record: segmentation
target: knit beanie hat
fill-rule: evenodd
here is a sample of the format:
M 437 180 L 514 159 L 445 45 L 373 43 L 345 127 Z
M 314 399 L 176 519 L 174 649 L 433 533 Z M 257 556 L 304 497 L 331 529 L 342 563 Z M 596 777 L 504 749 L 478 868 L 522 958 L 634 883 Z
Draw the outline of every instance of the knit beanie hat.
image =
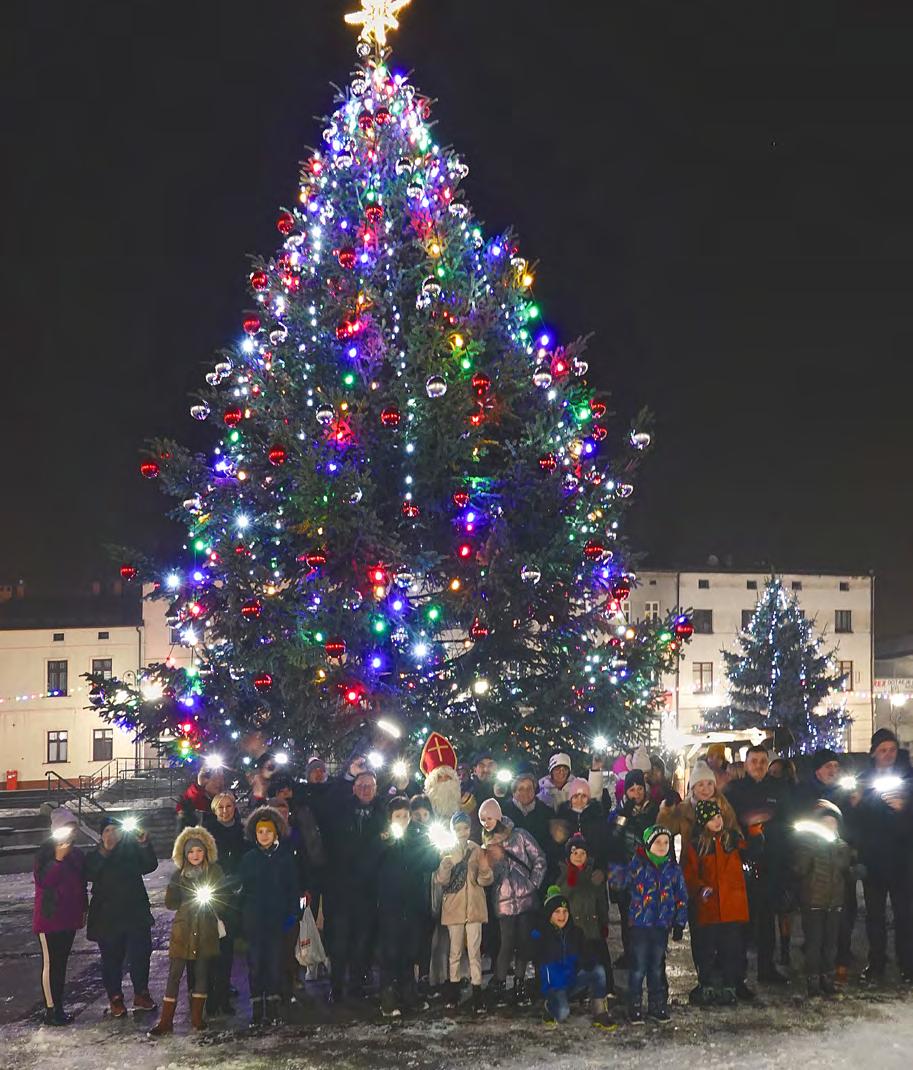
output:
M 107 826 L 111 825 L 118 825 L 118 820 L 112 814 L 108 813 L 101 818 L 98 829 L 99 833 L 102 833 Z
M 871 738 L 870 753 L 871 755 L 879 745 L 885 742 L 892 742 L 899 745 L 897 737 L 890 729 L 882 727 L 878 729 Z
M 78 820 L 71 810 L 64 806 L 60 806 L 51 811 L 50 819 L 51 828 L 52 832 L 62 828 L 67 825 L 78 825 Z
M 715 774 L 706 761 L 699 759 L 692 769 L 688 787 L 692 790 L 697 783 L 704 781 L 708 781 L 716 784 Z
M 457 825 L 462 824 L 471 825 L 471 819 L 469 815 L 462 811 L 458 811 L 450 818 L 450 827 L 451 831 L 455 831 Z
M 639 769 L 631 769 L 626 773 L 624 781 L 624 787 L 625 791 L 629 790 L 632 786 L 637 785 L 644 787 L 646 786 L 644 773 Z
M 571 770 L 572 765 L 570 757 L 566 754 L 558 752 L 552 755 L 549 760 L 548 765 L 548 772 L 551 773 L 556 766 L 564 766 Z
M 631 769 L 638 769 L 645 773 L 651 770 L 651 762 L 650 757 L 644 745 L 641 743 L 631 756 Z
M 664 827 L 659 825 L 647 827 L 643 835 L 643 840 L 646 850 L 647 855 L 654 864 L 660 865 L 668 859 L 670 855 L 673 836 L 670 831 Z M 667 836 L 669 844 L 669 850 L 666 855 L 660 856 L 653 853 L 652 848 L 657 839 L 662 836 Z
M 206 854 L 206 845 L 202 838 L 192 836 L 187 838 L 183 846 L 183 857 L 186 861 L 189 852 L 192 848 L 197 847 L 202 849 Z
M 721 809 L 717 801 L 712 799 L 699 801 L 695 807 L 695 811 L 697 823 L 701 826 L 705 826 L 715 817 L 721 814 Z
M 839 757 L 837 753 L 830 749 L 826 748 L 822 748 L 814 752 L 812 760 L 812 766 L 814 771 L 818 770 L 828 763 L 834 761 L 839 762 Z
M 492 798 L 486 800 L 479 806 L 478 813 L 480 821 L 488 818 L 492 818 L 499 822 L 502 818 L 502 813 L 500 805 L 496 799 Z
M 566 857 L 569 861 L 572 850 L 579 849 L 585 851 L 589 855 L 589 850 L 587 842 L 584 836 L 577 832 L 567 840 L 566 847 Z
M 588 781 L 582 778 L 578 777 L 569 780 L 565 789 L 569 798 L 576 794 L 581 793 L 585 794 L 589 799 L 590 795 L 590 790 Z
M 551 885 L 547 891 L 544 906 L 545 917 L 550 920 L 554 911 L 561 907 L 569 908 L 569 903 L 567 897 L 563 895 L 559 886 L 555 885 Z

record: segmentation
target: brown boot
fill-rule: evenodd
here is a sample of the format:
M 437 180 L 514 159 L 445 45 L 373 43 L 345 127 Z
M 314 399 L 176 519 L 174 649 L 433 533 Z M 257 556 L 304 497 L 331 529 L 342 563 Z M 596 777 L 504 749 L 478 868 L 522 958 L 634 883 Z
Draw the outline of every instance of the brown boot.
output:
M 173 1033 L 173 1021 L 177 1002 L 175 998 L 165 996 L 163 999 L 161 1015 L 159 1022 L 150 1030 L 148 1035 L 154 1037 L 161 1036 Z
M 193 993 L 191 997 L 191 1023 L 194 1030 L 201 1030 L 205 1028 L 204 1019 L 204 1013 L 207 996 L 206 994 Z

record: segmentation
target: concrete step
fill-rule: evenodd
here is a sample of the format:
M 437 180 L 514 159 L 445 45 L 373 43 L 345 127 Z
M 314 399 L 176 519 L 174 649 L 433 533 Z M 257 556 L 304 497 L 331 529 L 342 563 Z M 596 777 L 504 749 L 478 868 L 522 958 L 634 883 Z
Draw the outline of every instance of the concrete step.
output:
M 50 797 L 47 789 L 18 789 L 14 791 L 8 791 L 0 788 L 0 815 L 4 810 L 15 809 L 37 808 Z

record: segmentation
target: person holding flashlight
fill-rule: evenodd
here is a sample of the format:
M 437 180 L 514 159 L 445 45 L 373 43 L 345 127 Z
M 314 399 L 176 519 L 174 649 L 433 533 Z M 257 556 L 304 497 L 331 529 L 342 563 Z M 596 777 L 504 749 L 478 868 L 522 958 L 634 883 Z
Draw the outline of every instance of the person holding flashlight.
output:
M 127 818 L 120 820 L 109 814 L 102 818 L 100 826 L 101 842 L 86 856 L 86 876 L 92 885 L 88 916 L 87 939 L 98 944 L 101 958 L 101 972 L 112 1018 L 123 1018 L 127 1013 L 122 986 L 125 960 L 127 962 L 133 989 L 133 1011 L 146 1014 L 157 1008 L 149 992 L 149 967 L 152 950 L 151 933 L 153 918 L 143 877 L 155 871 L 158 861 L 151 840 L 135 819 Z
M 900 750 L 896 735 L 887 728 L 880 728 L 872 735 L 870 751 L 871 768 L 859 779 L 863 794 L 857 810 L 858 846 L 861 859 L 867 874 L 863 882 L 866 910 L 866 927 L 869 944 L 869 962 L 862 976 L 864 980 L 879 983 L 884 979 L 887 957 L 886 903 L 890 896 L 894 922 L 896 959 L 902 979 L 908 983 L 913 982 L 913 909 L 910 904 L 913 893 L 910 858 L 913 851 L 913 776 L 907 752 Z
M 67 807 L 57 807 L 51 814 L 51 836 L 36 853 L 33 869 L 35 888 L 33 931 L 39 940 L 42 956 L 42 989 L 45 1002 L 45 1023 L 54 1026 L 65 1026 L 73 1020 L 73 1016 L 65 1012 L 63 999 L 68 959 L 77 931 L 84 926 L 87 904 L 84 854 L 74 843 L 78 827 L 77 819 Z

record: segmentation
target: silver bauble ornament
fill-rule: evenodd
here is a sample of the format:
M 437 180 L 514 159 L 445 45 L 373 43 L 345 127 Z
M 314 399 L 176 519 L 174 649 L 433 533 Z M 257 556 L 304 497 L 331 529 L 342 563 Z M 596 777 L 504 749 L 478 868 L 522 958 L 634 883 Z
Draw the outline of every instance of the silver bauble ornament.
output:
M 325 403 L 318 406 L 315 412 L 315 416 L 319 424 L 325 426 L 332 422 L 335 416 L 335 409 L 330 405 Z
M 193 418 L 201 421 L 207 419 L 210 414 L 210 407 L 207 403 L 204 402 L 191 406 L 190 413 Z
M 434 399 L 439 398 L 445 395 L 447 390 L 447 384 L 443 377 L 436 375 L 432 375 L 427 380 L 425 386 L 428 397 Z
M 534 566 L 524 565 L 521 569 L 520 573 L 521 579 L 524 583 L 534 585 L 538 583 L 541 577 L 541 571 Z
M 536 387 L 543 389 L 548 388 L 551 384 L 553 380 L 552 374 L 548 365 L 538 365 L 535 369 L 533 375 L 533 382 Z
M 644 432 L 632 432 L 630 436 L 631 445 L 636 449 L 641 450 L 645 449 L 651 444 L 651 434 Z

